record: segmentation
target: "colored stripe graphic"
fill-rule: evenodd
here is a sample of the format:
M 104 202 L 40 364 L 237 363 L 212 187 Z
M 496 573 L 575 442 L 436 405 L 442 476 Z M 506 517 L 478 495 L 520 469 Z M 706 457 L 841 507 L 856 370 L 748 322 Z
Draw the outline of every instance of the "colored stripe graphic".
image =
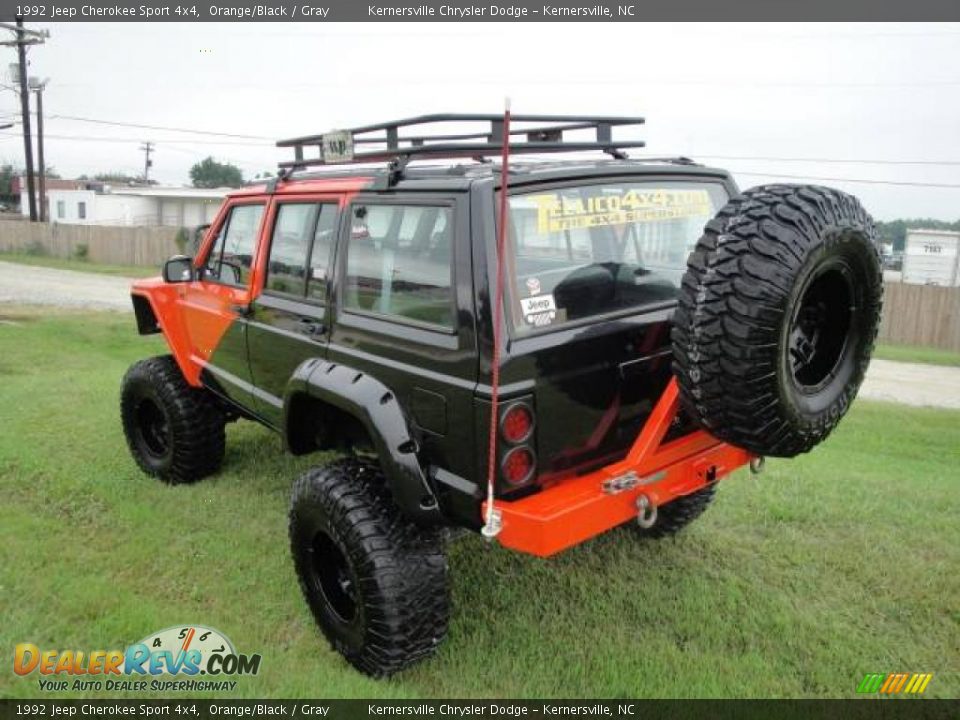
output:
M 886 694 L 898 694 L 902 692 L 910 694 L 922 694 L 933 677 L 933 673 L 867 673 L 856 688 L 856 693 L 867 694 L 877 693 Z

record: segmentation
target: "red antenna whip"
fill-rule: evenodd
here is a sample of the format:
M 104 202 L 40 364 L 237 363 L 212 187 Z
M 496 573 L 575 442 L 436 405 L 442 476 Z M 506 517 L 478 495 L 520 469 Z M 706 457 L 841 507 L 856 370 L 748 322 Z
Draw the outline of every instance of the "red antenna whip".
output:
M 487 492 L 485 524 L 481 533 L 488 538 L 494 538 L 500 532 L 501 526 L 500 514 L 495 510 L 494 494 L 497 463 L 497 439 L 500 371 L 500 358 L 502 343 L 505 240 L 507 235 L 508 211 L 507 187 L 508 181 L 510 125 L 510 98 L 505 99 L 505 107 L 502 134 L 502 154 L 499 208 L 499 221 L 496 245 L 496 281 L 492 304 L 493 345 L 492 351 L 490 428 L 489 426 Z

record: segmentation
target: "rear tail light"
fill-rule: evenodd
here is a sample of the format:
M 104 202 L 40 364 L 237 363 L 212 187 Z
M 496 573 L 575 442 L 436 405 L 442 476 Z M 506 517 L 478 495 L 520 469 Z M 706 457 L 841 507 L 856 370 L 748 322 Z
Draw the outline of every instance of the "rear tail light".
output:
M 499 429 L 502 442 L 501 447 L 500 471 L 502 479 L 506 484 L 517 489 L 532 482 L 536 475 L 536 457 L 533 447 L 533 434 L 535 423 L 535 415 L 531 406 L 528 402 L 521 400 L 506 404 L 500 413 Z
M 504 455 L 502 462 L 502 473 L 505 480 L 512 485 L 519 486 L 530 480 L 533 475 L 536 464 L 534 455 L 530 447 L 522 446 L 512 449 Z
M 521 403 L 517 403 L 508 407 L 501 418 L 501 435 L 506 442 L 514 445 L 526 441 L 531 435 L 534 424 L 533 414 L 528 405 Z

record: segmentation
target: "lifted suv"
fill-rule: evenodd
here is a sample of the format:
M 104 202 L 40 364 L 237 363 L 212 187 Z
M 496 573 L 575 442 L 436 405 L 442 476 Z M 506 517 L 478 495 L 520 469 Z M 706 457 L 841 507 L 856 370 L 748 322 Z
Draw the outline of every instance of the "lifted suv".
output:
M 327 639 L 357 668 L 372 675 L 390 674 L 431 653 L 445 634 L 449 615 L 446 527 L 477 529 L 513 549 L 546 557 L 630 521 L 644 537 L 672 534 L 702 513 L 714 496 L 717 481 L 738 467 L 809 450 L 832 430 L 856 394 L 869 360 L 878 321 L 882 286 L 872 220 L 853 197 L 824 187 L 774 185 L 739 193 L 728 173 L 680 159 L 630 160 L 622 150 L 643 143 L 612 140 L 612 128 L 642 123 L 638 118 L 521 116 L 477 116 L 431 116 L 286 141 L 296 152 L 277 180 L 230 194 L 194 258 L 176 257 L 166 263 L 162 278 L 136 282 L 131 293 L 140 333 L 163 333 L 173 354 L 137 362 L 122 381 L 122 421 L 131 451 L 142 470 L 169 483 L 192 482 L 218 470 L 223 457 L 227 420 L 253 419 L 278 432 L 292 454 L 344 448 L 346 457 L 311 470 L 295 482 L 289 516 L 291 551 L 304 595 Z M 507 170 L 487 159 L 505 151 L 515 154 L 600 150 L 612 158 L 512 163 Z M 416 136 L 409 128 L 450 121 L 483 124 L 480 132 Z M 307 166 L 386 161 L 387 167 L 301 172 Z M 476 158 L 459 164 L 409 166 L 410 159 Z M 588 142 L 567 139 L 582 132 L 595 133 Z

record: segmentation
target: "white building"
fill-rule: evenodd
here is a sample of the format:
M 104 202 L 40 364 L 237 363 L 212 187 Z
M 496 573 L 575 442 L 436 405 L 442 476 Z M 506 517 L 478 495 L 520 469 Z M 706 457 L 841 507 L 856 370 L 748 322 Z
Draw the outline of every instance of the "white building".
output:
M 916 229 L 908 229 L 903 260 L 902 281 L 906 283 L 946 286 L 956 286 L 960 284 L 960 232 Z
M 134 187 L 114 186 L 97 182 L 91 182 L 81 189 L 47 189 L 48 221 L 54 223 L 104 225 L 158 225 L 191 227 L 211 223 L 230 188 L 216 188 L 212 189 L 173 187 Z M 21 210 L 24 215 L 29 213 L 25 189 L 21 194 Z

